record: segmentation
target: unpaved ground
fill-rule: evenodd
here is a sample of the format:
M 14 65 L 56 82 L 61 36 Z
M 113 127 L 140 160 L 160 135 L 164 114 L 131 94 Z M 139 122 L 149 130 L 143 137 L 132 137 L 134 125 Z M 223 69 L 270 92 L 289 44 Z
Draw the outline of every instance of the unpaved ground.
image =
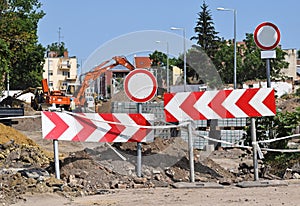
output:
M 284 205 L 293 206 L 298 206 L 300 202 L 300 197 L 299 193 L 300 185 L 291 183 L 290 182 L 289 186 L 275 187 L 245 188 L 240 188 L 231 186 L 220 189 L 178 189 L 162 188 L 140 189 L 109 190 L 102 192 L 105 194 L 99 195 L 71 198 L 65 198 L 56 194 L 37 194 L 25 196 L 26 201 L 21 201 L 14 206 L 63 206 L 67 205 L 78 206 L 90 206 L 94 205 L 109 206 L 115 206 L 120 205 L 124 206 L 141 205 L 159 205 L 186 206 L 190 205 L 197 206 L 210 206 L 214 205 L 223 206 L 251 206 L 255 205 L 268 206 L 280 206 Z
M 300 182 L 296 180 L 290 180 L 288 186 L 245 188 L 239 188 L 234 185 L 239 181 L 253 181 L 253 175 L 250 168 L 244 172 L 247 168 L 240 168 L 240 162 L 251 166 L 251 158 L 248 151 L 243 151 L 236 149 L 216 151 L 210 155 L 199 152 L 195 154 L 195 160 L 196 182 L 213 182 L 225 185 L 223 189 L 208 189 L 204 188 L 184 189 L 178 189 L 172 188 L 172 183 L 179 181 L 188 181 L 189 168 L 186 156 L 187 145 L 178 140 L 167 143 L 159 140 L 149 147 L 143 144 L 143 171 L 145 178 L 136 178 L 129 176 L 134 174 L 135 157 L 133 144 L 118 145 L 118 150 L 128 161 L 123 161 L 106 145 L 85 144 L 59 141 L 59 148 L 61 160 L 61 170 L 63 182 L 56 182 L 52 180 L 46 183 L 29 178 L 21 180 L 20 175 L 11 176 L 14 186 L 10 192 L 16 196 L 14 200 L 16 206 L 27 205 L 33 206 L 62 205 L 82 206 L 103 205 L 108 206 L 123 205 L 217 205 L 299 205 L 300 199 L 299 191 L 300 187 Z M 13 127 L 33 141 L 25 144 L 37 144 L 51 154 L 53 148 L 51 141 L 42 139 L 40 118 L 27 120 L 19 120 L 19 124 Z M 15 154 L 8 156 L 12 161 L 8 162 L 11 167 L 16 167 L 23 163 L 19 153 L 23 154 L 27 161 L 31 161 L 30 154 L 36 154 L 31 150 L 21 150 L 17 147 L 10 150 Z M 5 188 L 7 179 L 0 179 L 0 189 Z M 19 142 L 25 139 L 18 134 Z M 44 164 L 49 159 L 42 159 Z M 0 198 L 7 197 L 0 194 Z M 60 185 L 65 185 L 63 190 Z M 25 188 L 27 192 L 21 192 Z M 7 206 L 10 203 L 2 203 Z M 5 134 L 8 139 L 10 135 Z M 90 150 L 84 148 L 95 148 Z M 98 190 L 93 190 L 93 186 Z M 101 164 L 95 164 L 94 161 Z M 1 129 L 7 131 L 9 129 Z

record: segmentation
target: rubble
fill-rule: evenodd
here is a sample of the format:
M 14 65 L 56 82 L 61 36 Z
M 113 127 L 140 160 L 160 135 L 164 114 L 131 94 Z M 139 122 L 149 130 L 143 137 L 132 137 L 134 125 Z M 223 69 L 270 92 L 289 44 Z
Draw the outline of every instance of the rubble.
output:
M 41 130 L 41 119 L 21 119 L 13 128 L 0 124 L 0 204 L 8 205 L 23 200 L 24 193 L 56 193 L 66 197 L 72 197 L 99 194 L 106 194 L 111 193 L 113 189 L 125 189 L 169 187 L 181 182 L 189 182 L 190 178 L 188 151 L 188 144 L 179 137 L 167 139 L 156 137 L 153 143 L 142 143 L 142 177 L 136 177 L 136 143 L 116 143 L 111 146 L 127 160 L 122 160 L 107 144 L 100 144 L 92 148 L 79 149 L 74 143 L 73 151 L 63 152 L 60 156 L 60 179 L 56 179 L 52 152 L 37 144 L 37 142 L 25 135 L 20 131 L 30 132 L 34 130 Z M 196 150 L 194 152 L 195 181 L 203 183 L 216 183 L 224 186 L 254 179 L 253 172 L 252 151 L 247 149 L 233 148 L 228 148 L 209 152 Z M 259 166 L 261 178 L 277 180 L 282 178 L 271 173 L 269 168 L 260 159 Z M 299 164 L 286 171 L 284 178 L 299 178 Z

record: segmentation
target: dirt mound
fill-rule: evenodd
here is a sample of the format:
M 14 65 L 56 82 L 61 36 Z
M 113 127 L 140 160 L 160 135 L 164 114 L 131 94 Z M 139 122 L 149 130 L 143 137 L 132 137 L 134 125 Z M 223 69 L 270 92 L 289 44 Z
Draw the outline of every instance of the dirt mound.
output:
M 27 114 L 28 113 L 30 115 L 36 111 L 31 107 L 31 105 L 30 104 L 24 101 L 18 99 L 11 96 L 9 96 L 5 98 L 0 102 L 0 107 L 7 107 L 20 108 L 20 107 L 24 108 L 24 112 Z
M 0 124 L 0 177 L 1 181 L 0 188 L 0 203 L 7 204 L 13 203 L 20 199 L 22 194 L 26 192 L 46 192 L 49 190 L 43 185 L 46 185 L 46 181 L 42 181 L 44 184 L 40 184 L 42 178 L 37 179 L 45 175 L 38 175 L 44 173 L 48 177 L 50 177 L 49 173 L 44 170 L 44 168 L 48 167 L 52 160 L 52 155 L 46 152 L 42 149 L 33 141 L 24 135 L 20 132 L 10 127 Z
M 279 99 L 275 100 L 278 102 L 276 104 L 278 109 L 279 109 L 283 112 L 293 112 L 298 108 L 300 107 L 300 98 L 298 97 L 293 96 L 295 95 L 289 95 L 284 98 Z
M 30 139 L 26 136 L 20 132 L 15 129 L 11 127 L 5 126 L 5 125 L 0 123 L 0 144 L 5 144 L 11 141 L 14 141 L 15 144 L 19 144 L 20 145 L 24 144 L 32 146 L 37 146 L 37 145 L 34 141 Z

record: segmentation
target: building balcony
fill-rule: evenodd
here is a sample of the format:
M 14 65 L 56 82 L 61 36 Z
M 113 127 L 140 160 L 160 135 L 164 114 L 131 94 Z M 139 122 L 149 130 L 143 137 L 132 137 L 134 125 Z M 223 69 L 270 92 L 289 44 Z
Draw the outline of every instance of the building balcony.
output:
M 60 64 L 59 66 L 58 64 L 58 68 L 61 70 L 64 70 L 69 71 L 71 67 L 71 65 L 69 64 Z
M 71 67 L 71 64 L 69 60 L 61 60 L 58 65 L 58 68 L 62 70 L 68 70 L 69 71 Z

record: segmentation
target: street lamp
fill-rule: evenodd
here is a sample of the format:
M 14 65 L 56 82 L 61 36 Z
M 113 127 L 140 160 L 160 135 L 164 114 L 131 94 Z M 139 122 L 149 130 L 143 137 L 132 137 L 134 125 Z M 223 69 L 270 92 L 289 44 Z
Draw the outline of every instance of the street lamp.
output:
M 182 30 L 183 32 L 183 39 L 184 55 L 184 91 L 186 91 L 186 44 L 185 40 L 186 38 L 185 32 L 185 28 L 172 27 L 169 29 L 174 30 Z
M 50 51 L 48 48 L 47 53 L 47 59 L 48 63 L 47 61 L 48 65 L 48 71 L 47 75 L 48 77 L 47 76 L 48 80 L 47 78 L 48 86 L 49 90 L 50 88 L 50 59 L 49 54 L 50 56 Z
M 167 63 L 166 68 L 167 80 L 166 85 L 167 83 L 167 93 L 169 93 L 169 44 L 166 40 L 165 42 L 160 41 L 156 41 L 156 43 L 166 43 L 167 47 Z
M 236 69 L 236 65 L 237 67 L 236 62 L 236 16 L 237 12 L 236 9 L 226 8 L 217 8 L 217 10 L 222 11 L 232 11 L 234 15 L 234 89 L 237 89 L 237 85 L 236 72 L 237 72 Z

